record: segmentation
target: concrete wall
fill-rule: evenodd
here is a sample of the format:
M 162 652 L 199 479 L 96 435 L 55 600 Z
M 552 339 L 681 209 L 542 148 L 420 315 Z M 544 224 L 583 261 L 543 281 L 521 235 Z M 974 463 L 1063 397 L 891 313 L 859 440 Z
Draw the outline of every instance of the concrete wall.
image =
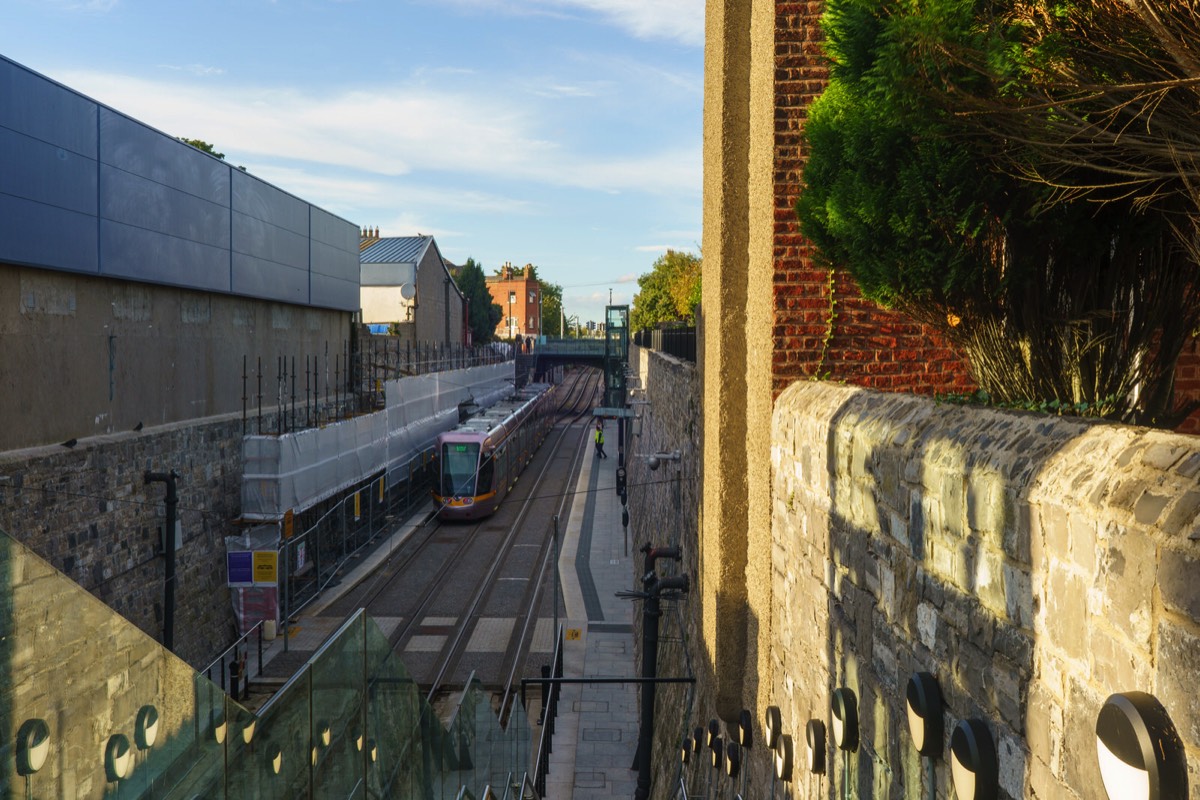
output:
M 319 357 L 323 373 L 326 360 L 344 352 L 350 329 L 350 313 L 131 282 L 0 264 L 0 420 L 0 452 L 131 430 L 141 423 L 145 428 L 241 411 L 244 393 L 252 410 L 258 405 L 257 359 L 263 358 L 265 404 L 275 404 L 277 357 L 296 358 L 300 398 L 304 392 L 305 357 Z M 250 376 L 243 385 L 243 358 L 247 359 Z

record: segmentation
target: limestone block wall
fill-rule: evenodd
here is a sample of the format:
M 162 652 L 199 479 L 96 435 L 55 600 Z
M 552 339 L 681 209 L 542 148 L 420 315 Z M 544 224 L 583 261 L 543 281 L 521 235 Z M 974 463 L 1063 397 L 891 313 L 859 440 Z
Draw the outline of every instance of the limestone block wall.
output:
M 657 688 L 652 792 L 655 798 L 672 797 L 678 785 L 680 740 L 700 719 L 712 716 L 712 670 L 705 653 L 700 611 L 700 551 L 698 537 L 701 491 L 701 389 L 696 366 L 648 349 L 631 345 L 629 363 L 643 391 L 637 393 L 632 409 L 642 417 L 631 426 L 626 464 L 632 550 L 637 554 L 630 586 L 640 588 L 645 556 L 636 550 L 648 543 L 654 546 L 679 546 L 682 556 L 680 563 L 659 560 L 657 570 L 661 575 L 688 574 L 692 591 L 678 602 L 663 602 L 664 614 L 660 621 L 658 673 L 660 677 L 697 676 L 697 686 L 663 684 Z M 649 470 L 645 455 L 680 450 L 681 459 L 679 463 L 665 462 L 655 471 Z M 635 605 L 635 669 L 641 669 L 642 605 Z
M 1094 741 L 1095 717 L 1108 694 L 1135 690 L 1152 693 L 1164 704 L 1187 748 L 1190 786 L 1200 786 L 1200 702 L 1194 689 L 1200 674 L 1200 543 L 1190 538 L 1200 532 L 1200 440 L 1167 432 L 1030 414 L 938 405 L 923 398 L 800 381 L 779 396 L 772 428 L 772 619 L 770 696 L 802 753 L 807 719 L 828 720 L 831 690 L 848 685 L 859 698 L 863 746 L 844 760 L 829 750 L 830 775 L 822 779 L 798 769 L 793 798 L 840 796 L 848 779 L 853 797 L 925 797 L 931 775 L 939 797 L 953 797 L 949 769 L 943 757 L 928 774 L 912 746 L 905 722 L 904 690 L 914 671 L 933 672 L 946 699 L 945 741 L 959 719 L 984 719 L 998 745 L 1001 797 L 1065 800 L 1103 797 Z M 751 757 L 752 782 L 761 787 L 769 780 L 767 753 L 760 747 Z
M 81 440 L 74 449 L 56 446 L 0 453 L 0 528 L 160 642 L 162 637 L 165 563 L 159 539 L 165 512 L 165 484 L 144 485 L 144 471 L 177 471 L 178 516 L 182 524 L 183 546 L 176 554 L 177 585 L 174 636 L 176 653 L 197 668 L 202 668 L 234 639 L 234 621 L 226 583 L 224 539 L 240 509 L 242 419 L 241 414 Z

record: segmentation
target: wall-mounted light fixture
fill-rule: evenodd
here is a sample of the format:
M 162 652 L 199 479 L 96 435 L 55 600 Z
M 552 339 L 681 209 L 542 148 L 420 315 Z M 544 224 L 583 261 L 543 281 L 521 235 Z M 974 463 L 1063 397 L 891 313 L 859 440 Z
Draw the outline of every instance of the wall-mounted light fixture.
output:
M 950 744 L 951 775 L 957 798 L 961 800 L 995 800 L 998 796 L 998 760 L 996 748 L 988 726 L 981 719 L 961 720 L 952 732 Z
M 282 752 L 281 747 L 277 744 L 273 744 L 268 751 L 268 758 L 272 774 L 277 775 L 280 773 L 282 766 Z
M 215 741 L 219 744 L 223 744 L 225 740 L 227 728 L 227 723 L 225 717 L 223 716 L 217 718 L 213 728 L 213 734 Z
M 1101 776 L 1109 800 L 1165 800 L 1188 797 L 1187 764 L 1183 744 L 1165 708 L 1154 696 L 1143 692 L 1129 692 L 1110 695 L 1101 708 L 1096 723 L 1096 743 Z
M 324 747 L 328 747 L 332 741 L 332 736 L 330 724 L 326 721 L 321 721 L 318 725 L 318 734 L 320 743 Z
M 704 744 L 706 734 L 705 730 L 701 725 L 694 728 L 692 739 L 692 746 L 693 752 L 698 754 L 701 750 Z
M 367 750 L 371 763 L 376 763 L 378 756 L 378 749 L 376 741 L 373 739 L 368 739 L 367 744 Z
M 729 742 L 726 751 L 725 768 L 726 774 L 732 778 L 736 778 L 740 771 L 740 749 L 738 744 L 734 742 Z
M 643 457 L 647 460 L 647 464 L 650 470 L 654 471 L 658 470 L 662 463 L 667 461 L 679 463 L 682 457 L 680 450 L 675 450 L 670 452 L 660 452 L 648 455 Z
M 809 719 L 806 728 L 807 752 L 807 769 L 814 774 L 824 774 L 826 770 L 826 731 L 823 721 L 815 719 Z
M 132 752 L 128 738 L 123 734 L 118 733 L 110 736 L 105 748 L 105 772 L 108 782 L 117 782 L 124 779 L 128 776 L 132 760 Z
M 908 683 L 906 693 L 907 717 L 908 727 L 915 748 L 923 757 L 939 758 L 942 751 L 943 723 L 943 703 L 939 685 L 935 677 L 926 671 L 912 674 Z
M 785 734 L 781 734 L 778 741 L 777 746 L 774 750 L 775 776 L 785 782 L 791 782 L 793 773 L 793 747 L 792 736 Z
M 723 763 L 724 745 L 722 737 L 718 736 L 713 739 L 710 748 L 710 764 L 715 769 L 721 769 Z
M 686 765 L 690 762 L 690 758 L 692 751 L 692 738 L 686 735 L 683 739 L 680 750 L 681 763 Z
M 781 727 L 781 713 L 778 706 L 769 706 L 766 710 L 764 720 L 765 745 L 773 751 L 777 748 L 780 736 L 782 732 Z
M 45 720 L 38 718 L 30 718 L 23 723 L 17 731 L 15 756 L 17 773 L 22 776 L 28 776 L 34 774 L 40 770 L 44 764 L 48 755 L 50 746 L 50 729 Z
M 134 742 L 138 750 L 144 751 L 153 747 L 156 741 L 159 724 L 159 715 L 155 706 L 151 704 L 142 706 L 137 713 L 135 721 Z
M 714 718 L 709 721 L 705 739 L 705 745 L 710 748 L 714 747 L 715 740 L 719 738 L 720 726 L 718 720 Z
M 856 751 L 859 745 L 859 732 L 857 700 L 854 691 L 846 687 L 840 687 L 833 692 L 831 702 L 831 731 L 834 742 L 838 749 L 852 752 Z
M 358 727 L 354 727 L 351 732 L 351 737 L 354 742 L 356 751 L 362 752 L 365 742 L 365 738 L 362 729 Z
M 747 709 L 742 709 L 739 715 L 739 719 L 737 733 L 738 744 L 743 748 L 748 749 L 752 747 L 753 740 L 752 723 L 753 722 L 751 712 Z

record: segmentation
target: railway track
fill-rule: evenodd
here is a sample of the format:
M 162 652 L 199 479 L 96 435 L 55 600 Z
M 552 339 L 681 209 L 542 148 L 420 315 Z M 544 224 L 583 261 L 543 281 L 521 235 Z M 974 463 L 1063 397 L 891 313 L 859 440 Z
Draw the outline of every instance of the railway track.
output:
M 564 520 L 572 479 L 586 450 L 589 414 L 602 388 L 597 370 L 582 370 L 574 373 L 557 409 L 558 421 L 495 515 L 475 523 L 442 523 L 432 519 L 415 532 L 379 570 L 322 611 L 322 616 L 348 616 L 361 607 L 375 618 L 432 704 L 461 688 L 472 674 L 494 694 L 496 710 L 508 711 L 521 677 L 534 677 L 526 662 L 541 620 L 549 622 L 541 608 L 546 605 L 553 561 L 554 515 Z

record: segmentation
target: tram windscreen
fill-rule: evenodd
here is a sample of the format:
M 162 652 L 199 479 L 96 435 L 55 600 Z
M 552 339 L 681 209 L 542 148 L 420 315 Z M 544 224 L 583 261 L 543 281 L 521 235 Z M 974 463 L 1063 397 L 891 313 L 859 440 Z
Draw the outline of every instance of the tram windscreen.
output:
M 475 443 L 459 443 L 444 443 L 441 456 L 442 487 L 444 496 L 474 496 L 480 446 Z

